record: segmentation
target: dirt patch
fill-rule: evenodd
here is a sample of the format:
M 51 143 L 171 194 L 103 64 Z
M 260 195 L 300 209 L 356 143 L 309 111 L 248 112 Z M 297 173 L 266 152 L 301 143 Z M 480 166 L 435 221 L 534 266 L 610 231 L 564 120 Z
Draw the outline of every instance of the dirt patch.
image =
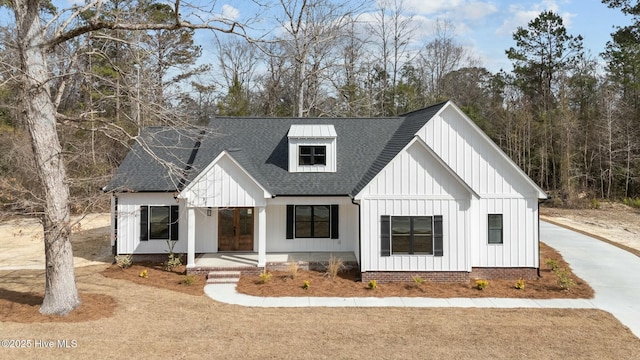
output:
M 601 202 L 598 209 L 567 209 L 543 207 L 540 208 L 541 219 L 559 225 L 569 228 L 610 243 L 635 254 L 640 257 L 640 210 L 619 203 Z
M 188 275 L 194 281 L 190 284 L 185 283 L 187 278 L 185 265 L 177 267 L 170 271 L 165 270 L 164 265 L 158 263 L 148 262 L 141 262 L 124 269 L 112 264 L 100 273 L 108 278 L 127 280 L 142 285 L 151 286 L 197 296 L 204 294 L 204 287 L 206 283 L 206 277 L 203 275 Z M 140 274 L 146 270 L 146 277 L 141 277 Z
M 7 321 L 25 323 L 71 322 L 80 322 L 97 320 L 113 316 L 117 304 L 113 297 L 104 294 L 84 293 L 80 293 L 81 305 L 66 316 L 44 315 L 38 311 L 43 300 L 43 293 L 27 293 L 3 289 L 0 292 L 0 322 Z
M 31 269 L 36 270 L 45 268 L 44 242 L 43 229 L 39 220 L 31 218 L 17 218 L 0 223 L 0 270 Z M 74 267 L 80 267 L 110 263 L 113 259 L 109 237 L 110 231 L 110 214 L 88 214 L 82 217 L 73 217 L 74 224 L 72 228 L 72 243 L 74 255 Z
M 356 281 L 358 277 L 358 271 L 348 271 L 339 273 L 336 278 L 328 277 L 324 272 L 299 270 L 293 278 L 290 272 L 282 271 L 273 271 L 271 279 L 264 284 L 258 276 L 242 276 L 237 286 L 239 292 L 251 295 L 276 297 L 287 296 L 340 297 L 419 297 L 450 298 L 459 297 L 470 298 L 481 297 L 546 299 L 557 298 L 591 298 L 595 295 L 593 289 L 583 280 L 572 273 L 569 266 L 558 252 L 545 244 L 541 244 L 540 254 L 541 260 L 541 277 L 536 280 L 526 280 L 524 289 L 515 289 L 516 280 L 489 280 L 489 285 L 483 290 L 478 290 L 474 280 L 466 284 L 449 284 L 425 282 L 419 284 L 415 282 L 410 283 L 402 282 L 380 284 L 374 289 L 370 289 L 367 283 Z M 569 277 L 576 285 L 565 291 L 559 284 L 557 273 L 552 271 L 549 265 L 545 264 L 546 259 L 553 259 L 557 264 L 559 269 L 566 269 Z M 303 286 L 305 281 L 309 282 L 308 289 Z

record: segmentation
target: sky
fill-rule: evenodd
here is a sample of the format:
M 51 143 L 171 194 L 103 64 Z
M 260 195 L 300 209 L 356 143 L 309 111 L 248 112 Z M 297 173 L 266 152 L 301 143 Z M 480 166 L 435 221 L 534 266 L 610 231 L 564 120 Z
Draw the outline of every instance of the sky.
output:
M 491 0 L 396 0 L 403 1 L 404 5 L 413 15 L 413 19 L 418 25 L 418 37 L 414 40 L 415 48 L 425 45 L 433 36 L 433 25 L 438 20 L 449 20 L 455 27 L 455 41 L 480 60 L 480 65 L 495 73 L 501 69 L 508 71 L 512 69 L 512 64 L 505 55 L 505 51 L 516 45 L 511 35 L 520 27 L 524 27 L 543 11 L 550 10 L 562 16 L 566 28 L 570 35 L 582 35 L 585 50 L 603 66 L 604 62 L 600 56 L 615 27 L 631 24 L 631 19 L 627 17 L 618 9 L 610 9 L 599 0 L 531 0 L 527 1 Z M 182 3 L 198 3 L 203 6 L 198 10 L 211 9 L 211 13 L 201 14 L 205 17 L 220 15 L 243 22 L 249 18 L 257 32 L 274 31 L 272 20 L 274 16 L 272 12 L 256 5 L 258 2 L 270 4 L 277 9 L 279 1 L 273 0 L 189 0 Z M 203 57 L 199 63 L 209 63 L 216 64 L 215 45 L 211 32 L 197 32 L 196 39 L 203 48 Z M 83 4 L 85 0 L 53 0 L 60 9 L 76 4 Z M 363 10 L 363 19 L 367 18 L 367 11 L 371 12 L 375 7 L 375 1 L 362 0 L 366 4 Z M 334 0 L 341 2 L 345 1 L 354 3 L 359 0 Z M 162 2 L 173 3 L 169 0 L 156 0 Z M 188 12 L 188 8 L 183 8 L 184 13 Z
M 468 49 L 480 59 L 482 65 L 493 72 L 503 69 L 508 71 L 512 69 L 512 65 L 505 55 L 505 51 L 516 44 L 511 35 L 520 27 L 524 27 L 543 11 L 550 10 L 562 16 L 565 27 L 570 35 L 582 35 L 585 49 L 602 64 L 600 53 L 604 51 L 606 43 L 611 39 L 610 35 L 614 30 L 614 26 L 622 26 L 630 23 L 631 19 L 623 15 L 619 9 L 610 9 L 599 0 L 549 0 L 519 1 L 497 0 L 404 0 L 405 8 L 412 10 L 414 20 L 420 24 L 420 37 L 415 43 L 427 43 L 433 33 L 433 25 L 435 21 L 445 19 L 452 22 L 455 27 L 457 43 Z M 221 13 L 235 17 L 239 20 L 258 17 L 267 18 L 268 14 L 258 14 L 252 1 L 218 1 L 216 7 Z M 373 2 L 368 2 L 370 9 Z

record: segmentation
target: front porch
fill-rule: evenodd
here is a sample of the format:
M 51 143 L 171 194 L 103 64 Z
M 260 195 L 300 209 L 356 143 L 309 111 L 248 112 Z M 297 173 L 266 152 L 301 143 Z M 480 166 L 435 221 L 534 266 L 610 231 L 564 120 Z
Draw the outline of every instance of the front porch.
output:
M 220 253 L 209 253 L 196 256 L 194 266 L 187 269 L 188 273 L 207 273 L 214 270 L 231 270 L 240 271 L 244 273 L 259 273 L 263 268 L 258 266 L 259 260 L 259 254 L 255 252 L 222 252 Z M 320 268 L 325 266 L 329 261 L 331 257 L 341 259 L 344 264 L 351 267 L 358 267 L 356 255 L 352 252 L 275 252 L 273 253 L 266 253 L 266 264 L 264 268 L 273 269 L 286 269 L 288 263 L 297 262 L 300 268 L 307 269 Z

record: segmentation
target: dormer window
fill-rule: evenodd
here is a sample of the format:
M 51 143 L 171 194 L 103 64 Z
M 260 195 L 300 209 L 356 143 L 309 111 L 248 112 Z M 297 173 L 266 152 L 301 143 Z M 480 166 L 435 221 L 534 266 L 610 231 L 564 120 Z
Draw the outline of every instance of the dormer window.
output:
M 288 136 L 289 144 L 289 172 L 336 172 L 337 147 L 336 142 L 337 135 L 333 125 L 327 124 L 293 124 L 289 130 Z
M 326 165 L 326 146 L 299 146 L 299 165 Z

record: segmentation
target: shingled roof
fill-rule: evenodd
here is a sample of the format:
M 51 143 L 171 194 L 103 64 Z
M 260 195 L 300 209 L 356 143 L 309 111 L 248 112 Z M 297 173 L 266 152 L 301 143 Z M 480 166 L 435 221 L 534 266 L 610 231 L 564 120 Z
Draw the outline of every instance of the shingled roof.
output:
M 254 118 L 218 117 L 211 119 L 207 128 L 189 128 L 181 129 L 161 127 L 146 128 L 120 166 L 111 182 L 103 189 L 107 191 L 152 192 L 178 192 L 193 179 L 222 152 L 226 151 L 257 181 L 274 196 L 319 196 L 342 195 L 354 196 L 409 143 L 417 131 L 429 121 L 447 102 L 443 102 L 402 116 L 382 118 Z M 288 132 L 292 124 L 332 124 L 337 134 L 337 171 L 333 173 L 288 172 Z

